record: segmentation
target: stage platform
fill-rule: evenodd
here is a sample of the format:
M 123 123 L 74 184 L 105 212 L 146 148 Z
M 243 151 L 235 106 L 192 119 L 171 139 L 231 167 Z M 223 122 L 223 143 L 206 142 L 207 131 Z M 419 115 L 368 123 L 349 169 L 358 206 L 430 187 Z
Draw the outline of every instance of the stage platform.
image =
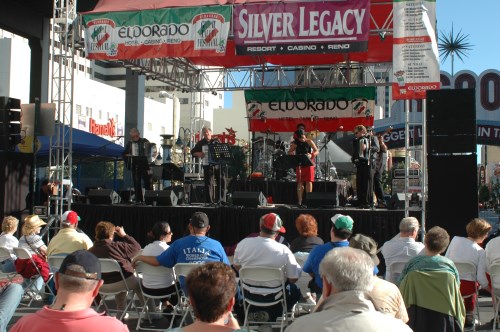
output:
M 167 221 L 171 226 L 173 233 L 173 240 L 183 236 L 186 232 L 190 215 L 196 211 L 204 211 L 209 217 L 211 226 L 209 236 L 220 241 L 225 246 L 230 246 L 237 243 L 250 233 L 259 232 L 259 218 L 266 213 L 273 212 L 279 214 L 287 231 L 284 237 L 290 242 L 298 236 L 295 226 L 295 219 L 299 214 L 308 213 L 314 216 L 318 222 L 318 235 L 326 241 L 330 240 L 331 217 L 338 213 L 349 215 L 354 219 L 354 233 L 361 233 L 373 237 L 380 246 L 399 232 L 398 226 L 400 221 L 404 216 L 404 210 L 388 210 L 382 209 L 366 210 L 351 208 L 314 209 L 300 208 L 287 205 L 281 205 L 273 207 L 251 208 L 222 206 L 218 207 L 208 207 L 201 205 L 177 206 L 172 207 L 123 205 L 122 204 L 110 205 L 73 204 L 72 208 L 82 217 L 79 226 L 93 239 L 95 226 L 100 221 L 109 221 L 117 225 L 124 226 L 126 232 L 140 242 L 143 247 L 148 243 L 146 234 L 157 221 Z

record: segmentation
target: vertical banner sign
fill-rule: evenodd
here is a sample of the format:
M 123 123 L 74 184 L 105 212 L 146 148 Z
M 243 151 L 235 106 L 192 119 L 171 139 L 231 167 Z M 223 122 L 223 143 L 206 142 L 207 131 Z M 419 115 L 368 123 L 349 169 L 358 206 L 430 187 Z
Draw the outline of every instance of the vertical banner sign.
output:
M 123 59 L 202 56 L 221 56 L 225 55 L 232 11 L 232 6 L 211 6 L 209 7 L 166 8 L 153 10 L 99 13 L 83 15 L 83 23 L 85 27 L 85 47 L 89 59 Z
M 409 99 L 425 99 L 425 90 L 435 90 L 440 88 L 440 81 L 439 58 L 435 29 L 436 15 L 436 0 L 394 0 L 393 4 L 394 26 L 393 53 L 393 70 L 392 95 L 394 100 Z
M 295 131 L 297 124 L 302 123 L 308 128 L 312 128 L 322 131 L 333 132 L 341 130 L 350 131 L 357 125 L 372 126 L 374 120 L 373 113 L 375 105 L 376 87 L 359 87 L 353 88 L 309 89 L 296 89 L 292 90 L 282 89 L 260 90 L 246 90 L 245 95 L 249 131 L 261 131 L 288 132 Z
M 233 17 L 236 52 L 239 55 L 288 54 L 336 53 L 347 52 L 365 52 L 368 48 L 368 44 L 370 24 L 370 0 L 342 1 L 302 2 L 288 2 L 235 5 Z

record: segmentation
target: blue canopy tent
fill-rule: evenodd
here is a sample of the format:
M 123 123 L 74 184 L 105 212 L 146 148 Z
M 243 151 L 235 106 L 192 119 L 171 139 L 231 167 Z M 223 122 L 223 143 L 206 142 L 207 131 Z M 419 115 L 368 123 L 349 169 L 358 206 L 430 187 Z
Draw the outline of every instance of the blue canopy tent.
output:
M 116 162 L 121 160 L 124 147 L 121 146 L 94 134 L 74 128 L 72 130 L 72 161 L 78 168 L 80 164 L 86 164 L 98 162 L 114 161 L 114 177 L 113 182 L 116 188 Z M 38 140 L 40 143 L 40 147 L 36 155 L 37 161 L 37 167 L 49 165 L 50 136 L 37 136 Z M 69 142 L 69 126 L 65 126 L 63 132 L 64 138 L 66 142 Z M 52 145 L 57 137 L 53 136 L 52 135 Z M 77 185 L 78 185 L 79 179 L 77 179 Z

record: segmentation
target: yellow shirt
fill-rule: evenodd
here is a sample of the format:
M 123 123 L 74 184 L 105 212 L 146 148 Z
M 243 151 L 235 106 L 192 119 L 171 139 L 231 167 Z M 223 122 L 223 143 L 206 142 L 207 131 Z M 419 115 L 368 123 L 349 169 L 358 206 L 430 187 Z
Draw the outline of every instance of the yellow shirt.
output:
M 83 233 L 79 233 L 76 229 L 70 228 L 62 228 L 57 234 L 50 242 L 47 249 L 47 256 L 66 254 L 69 254 L 81 249 L 87 250 L 93 246 L 93 243 L 87 235 Z

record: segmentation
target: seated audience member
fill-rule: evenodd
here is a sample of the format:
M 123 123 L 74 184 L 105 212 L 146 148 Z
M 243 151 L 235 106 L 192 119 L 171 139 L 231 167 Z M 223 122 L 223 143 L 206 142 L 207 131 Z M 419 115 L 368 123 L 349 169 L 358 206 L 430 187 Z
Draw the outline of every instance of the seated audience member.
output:
M 20 284 L 14 283 L 5 283 L 0 289 L 0 332 L 6 332 L 8 324 L 15 313 L 24 293 L 24 289 Z
M 3 218 L 2 227 L 2 232 L 0 236 L 0 247 L 7 248 L 10 252 L 10 256 L 6 257 L 0 257 L 0 268 L 2 272 L 7 273 L 17 271 L 14 264 L 16 257 L 11 248 L 18 247 L 19 243 L 18 239 L 14 235 L 17 231 L 19 220 L 12 216 L 7 216 Z
M 77 213 L 73 211 L 67 211 L 62 215 L 61 228 L 57 234 L 53 237 L 48 246 L 47 251 L 47 256 L 60 255 L 66 255 L 75 251 L 83 249 L 87 250 L 93 246 L 91 239 L 84 233 L 77 230 L 79 221 L 80 219 Z
M 183 237 L 173 242 L 169 248 L 162 253 L 156 256 L 152 256 L 140 255 L 133 260 L 138 261 L 142 261 L 148 264 L 155 266 L 161 265 L 170 268 L 174 267 L 178 263 L 203 263 L 211 261 L 218 261 L 230 265 L 229 261 L 220 242 L 210 238 L 206 235 L 210 228 L 208 216 L 202 212 L 194 212 L 191 217 L 188 225 L 189 235 Z M 181 279 L 181 284 L 184 289 L 184 283 Z
M 47 281 L 49 277 L 50 271 L 48 264 L 46 261 L 46 254 L 47 248 L 40 235 L 41 226 L 46 225 L 46 223 L 39 218 L 38 215 L 29 215 L 24 220 L 22 228 L 22 235 L 19 240 L 19 247 L 26 249 L 32 256 L 32 257 L 40 271 L 41 275 L 35 282 L 32 287 L 37 288 L 32 290 L 35 293 L 41 290 L 43 285 L 43 281 Z M 18 258 L 15 263 L 17 272 L 25 278 L 29 278 L 35 274 L 36 272 L 33 267 L 31 260 L 27 259 L 20 259 Z
M 277 234 L 286 232 L 281 219 L 276 213 L 269 213 L 259 218 L 260 232 L 259 237 L 246 238 L 239 242 L 235 251 L 233 262 L 234 268 L 239 271 L 242 267 L 255 266 L 284 268 L 287 279 L 287 292 L 286 296 L 288 309 L 289 310 L 296 304 L 301 297 L 300 291 L 294 283 L 297 281 L 301 273 L 301 268 L 298 264 L 293 254 L 288 247 L 275 241 Z M 244 294 L 248 298 L 263 302 L 267 301 L 272 302 L 276 294 L 281 291 L 280 284 L 267 284 L 263 285 L 256 282 L 256 287 L 265 286 L 265 291 L 261 288 L 255 288 L 255 292 Z M 278 316 L 282 314 L 282 309 L 280 305 L 276 305 L 276 310 L 270 310 L 269 314 L 273 320 Z M 267 317 L 266 312 L 261 312 L 265 317 Z M 262 319 L 266 321 L 269 319 Z
M 117 310 L 123 311 L 126 306 L 127 290 L 126 292 L 127 285 L 139 298 L 142 304 L 144 302 L 137 278 L 134 273 L 135 271 L 130 260 L 140 251 L 141 247 L 139 243 L 132 237 L 127 235 L 123 227 L 118 226 L 106 221 L 100 221 L 95 228 L 95 241 L 93 247 L 88 250 L 99 258 L 108 258 L 116 260 L 119 264 L 122 270 L 123 275 L 126 279 L 126 286 L 119 272 L 103 273 L 102 278 L 105 282 L 101 289 L 112 292 L 122 290 L 124 291 L 115 296 Z M 120 237 L 123 241 L 114 241 L 115 234 Z
M 208 262 L 193 270 L 187 277 L 186 282 L 189 295 L 189 299 L 196 318 L 195 322 L 185 327 L 173 329 L 172 332 L 188 332 L 209 331 L 218 332 L 247 331 L 241 329 L 236 319 L 232 316 L 231 312 L 235 303 L 236 285 L 236 280 L 234 272 L 229 265 L 219 262 Z
M 425 245 L 420 242 L 415 241 L 418 235 L 419 227 L 419 223 L 417 219 L 413 217 L 407 217 L 402 219 L 399 225 L 400 233 L 390 240 L 384 243 L 381 249 L 381 252 L 384 258 L 386 267 L 386 271 L 385 275 L 387 281 L 396 282 L 396 280 L 391 280 L 391 271 L 390 267 L 393 262 L 406 262 L 411 258 L 421 253 Z
M 173 232 L 171 230 L 170 225 L 166 222 L 158 222 L 154 224 L 151 232 L 154 240 L 154 242 L 150 243 L 143 249 L 142 254 L 146 256 L 157 256 L 161 254 L 170 247 L 167 243 L 171 242 Z M 175 288 L 173 275 L 167 275 L 160 277 L 146 273 L 143 273 L 142 284 L 143 291 L 147 294 L 160 296 L 175 293 Z M 170 303 L 174 305 L 177 304 L 177 299 L 170 299 Z
M 455 236 L 452 240 L 446 252 L 445 256 L 455 262 L 468 262 L 473 263 L 476 267 L 476 275 L 466 275 L 460 274 L 460 291 L 463 296 L 473 294 L 473 297 L 464 298 L 464 302 L 466 310 L 466 326 L 473 326 L 473 312 L 476 304 L 475 289 L 476 279 L 482 288 L 489 289 L 488 282 L 486 275 L 486 255 L 485 251 L 480 245 L 488 235 L 492 227 L 485 219 L 475 218 L 466 225 L 467 238 L 463 237 Z
M 298 232 L 299 236 L 291 242 L 290 248 L 293 253 L 299 252 L 303 252 L 310 253 L 312 249 L 318 245 L 324 244 L 324 241 L 318 236 L 317 223 L 315 219 L 312 215 L 308 214 L 300 214 L 295 221 L 295 225 Z
M 55 275 L 55 282 L 58 293 L 56 300 L 52 305 L 44 307 L 36 313 L 26 315 L 17 321 L 10 331 L 17 332 L 29 331 L 34 332 L 56 331 L 60 332 L 89 331 L 95 332 L 128 331 L 128 327 L 114 317 L 101 315 L 91 308 L 95 297 L 103 283 L 101 279 L 101 268 L 98 259 L 91 253 L 85 250 L 78 250 L 66 256 L 59 270 Z
M 306 331 L 323 332 L 366 331 L 384 332 L 391 331 L 399 332 L 412 330 L 400 320 L 377 311 L 367 293 L 371 291 L 373 283 L 373 260 L 362 250 L 346 247 L 329 251 L 321 262 L 320 267 L 320 274 L 323 280 L 322 296 L 316 308 L 315 312 L 298 318 L 287 328 L 285 332 L 302 332 Z
M 397 282 L 398 286 L 408 273 L 412 271 L 446 271 L 454 275 L 456 281 L 459 283 L 459 275 L 453 262 L 449 259 L 441 255 L 446 249 L 450 241 L 449 239 L 449 235 L 446 230 L 438 226 L 434 226 L 426 233 L 425 240 L 425 246 L 423 255 L 416 256 L 410 259 L 405 266 Z
M 405 324 L 409 320 L 404 301 L 398 287 L 395 284 L 380 278 L 374 274 L 374 281 L 373 288 L 370 294 L 371 297 L 376 309 L 381 312 L 402 320 Z M 349 244 L 350 247 L 362 250 L 368 254 L 374 263 L 375 267 L 379 264 L 379 260 L 377 256 L 377 243 L 371 238 L 361 234 L 357 234 L 350 239 Z
M 330 235 L 331 241 L 322 245 L 319 245 L 314 248 L 309 255 L 303 267 L 303 271 L 308 273 L 315 279 L 311 286 L 311 290 L 316 293 L 318 298 L 321 294 L 322 288 L 322 279 L 319 273 L 320 264 L 325 255 L 331 250 L 340 247 L 347 247 L 349 244 L 348 240 L 352 234 L 352 231 L 354 222 L 351 217 L 339 214 L 336 214 L 331 218 L 332 224 Z

